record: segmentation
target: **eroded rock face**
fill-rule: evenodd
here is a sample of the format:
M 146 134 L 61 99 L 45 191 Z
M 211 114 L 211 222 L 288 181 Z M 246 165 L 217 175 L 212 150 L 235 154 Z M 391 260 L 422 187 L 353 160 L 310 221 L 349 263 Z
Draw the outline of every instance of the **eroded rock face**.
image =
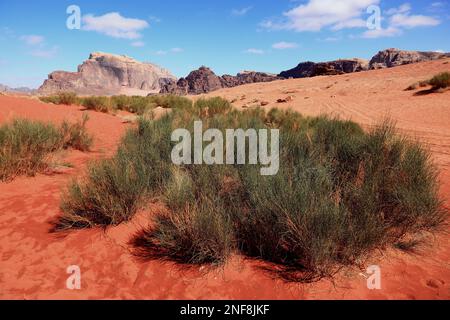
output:
M 265 73 L 250 71 L 245 71 L 235 76 L 227 75 L 219 77 L 210 69 L 204 66 L 203 66 L 196 70 L 192 71 L 186 78 L 180 78 L 177 82 L 173 81 L 169 81 L 162 86 L 160 93 L 165 94 L 178 94 L 176 95 L 199 94 L 206 93 L 220 89 L 234 87 L 240 85 L 258 82 L 264 82 L 273 81 L 279 79 L 277 76 Z
M 244 71 L 239 73 L 235 76 L 227 75 L 223 75 L 220 79 L 222 86 L 226 88 L 230 87 L 234 87 L 240 85 L 263 82 L 269 82 L 281 79 L 277 75 L 262 72 L 248 71 Z
M 392 48 L 380 51 L 372 58 L 369 64 L 369 69 L 374 69 L 389 68 L 407 64 L 415 63 L 434 60 L 445 58 L 447 55 L 443 53 L 433 52 L 407 51 Z
M 280 73 L 279 76 L 283 78 L 302 78 L 318 76 L 325 75 L 337 75 L 347 73 L 358 72 L 363 71 L 368 69 L 368 61 L 361 59 L 344 59 L 334 61 L 317 63 L 311 62 L 306 62 L 300 63 L 297 67 Z
M 87 61 L 78 67 L 78 71 L 74 72 L 56 71 L 50 74 L 48 78 L 39 89 L 39 93 L 44 94 L 50 94 L 61 91 L 72 91 L 81 94 L 98 94 L 107 95 L 131 92 L 134 94 L 140 93 L 145 94 L 160 91 L 163 79 L 172 80 L 176 79 L 170 72 L 158 66 L 148 63 L 142 63 L 126 56 L 121 56 L 103 53 L 92 53 Z

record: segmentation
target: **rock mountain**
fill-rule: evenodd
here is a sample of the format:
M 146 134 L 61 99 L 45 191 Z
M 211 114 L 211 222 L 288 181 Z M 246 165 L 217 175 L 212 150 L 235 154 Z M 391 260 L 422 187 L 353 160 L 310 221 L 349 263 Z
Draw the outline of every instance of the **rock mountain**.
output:
M 128 95 L 169 94 L 184 95 L 205 93 L 223 88 L 258 82 L 267 82 L 287 78 L 301 78 L 328 75 L 336 75 L 383 68 L 388 68 L 407 64 L 444 58 L 450 55 L 436 52 L 405 51 L 391 48 L 379 52 L 369 61 L 361 59 L 344 59 L 326 62 L 303 62 L 294 68 L 283 72 L 278 75 L 252 71 L 244 71 L 235 76 L 229 75 L 218 76 L 210 69 L 203 66 L 191 72 L 184 78 L 176 79 L 169 71 L 150 63 L 141 63 L 129 57 L 102 53 L 92 53 L 87 61 L 79 66 L 77 72 L 56 71 L 50 74 L 48 78 L 39 89 L 38 94 L 52 94 L 59 91 L 71 91 L 79 94 L 92 95 L 111 95 L 124 94 Z
M 12 88 L 8 86 L 0 84 L 0 92 L 17 93 L 21 94 L 25 94 L 29 95 L 30 94 L 34 94 L 36 90 L 28 88 L 29 87 L 22 87 Z
M 428 61 L 440 59 L 450 56 L 449 54 L 434 52 L 408 51 L 391 48 L 386 50 L 380 51 L 372 58 L 369 64 L 370 69 L 388 68 L 413 63 Z
M 188 94 L 199 94 L 206 93 L 220 89 L 234 87 L 240 85 L 258 82 L 267 82 L 281 79 L 275 75 L 266 73 L 250 71 L 246 71 L 239 73 L 235 76 L 228 75 L 218 76 L 208 67 L 203 66 L 198 69 L 193 71 L 185 78 L 181 78 L 177 81 L 169 81 L 163 85 L 160 93 L 165 94 L 187 95 Z
M 159 92 L 163 82 L 176 79 L 169 71 L 150 63 L 143 63 L 126 56 L 122 56 L 97 52 L 90 54 L 89 59 L 79 66 L 77 72 L 56 71 L 50 74 L 43 84 L 39 89 L 39 94 L 51 94 L 60 91 L 69 91 L 81 94 L 97 94 L 108 95 L 119 94 L 146 95 L 152 92 Z
M 439 59 L 450 56 L 449 54 L 434 52 L 406 51 L 392 48 L 380 51 L 369 61 L 361 59 L 348 59 L 317 63 L 313 62 L 303 62 L 294 68 L 280 73 L 279 76 L 283 78 L 301 78 L 328 75 L 333 75 L 371 70 L 375 69 L 396 67 L 401 65 Z

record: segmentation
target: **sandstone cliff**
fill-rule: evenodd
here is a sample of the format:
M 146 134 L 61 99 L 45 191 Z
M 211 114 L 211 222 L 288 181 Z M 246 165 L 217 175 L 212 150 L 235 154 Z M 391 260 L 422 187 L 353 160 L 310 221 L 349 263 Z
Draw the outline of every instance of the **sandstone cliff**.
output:
M 440 59 L 445 58 L 448 54 L 433 52 L 407 51 L 391 48 L 379 52 L 372 58 L 369 64 L 369 68 L 372 69 L 389 68 L 407 64 Z
M 297 67 L 280 73 L 279 76 L 283 78 L 301 78 L 318 76 L 325 75 L 335 75 L 347 73 L 357 72 L 364 71 L 368 69 L 368 61 L 360 59 L 344 59 L 334 61 L 317 63 L 311 62 L 306 62 L 300 63 Z
M 145 95 L 152 92 L 159 92 L 162 83 L 167 80 L 175 80 L 175 77 L 168 71 L 160 67 L 153 64 L 139 62 L 129 57 L 102 53 L 92 53 L 89 58 L 83 64 L 79 66 L 77 72 L 56 71 L 50 74 L 48 78 L 39 89 L 39 94 L 50 94 L 61 91 L 71 91 L 80 94 L 97 94 L 101 95 L 124 94 L 128 94 Z

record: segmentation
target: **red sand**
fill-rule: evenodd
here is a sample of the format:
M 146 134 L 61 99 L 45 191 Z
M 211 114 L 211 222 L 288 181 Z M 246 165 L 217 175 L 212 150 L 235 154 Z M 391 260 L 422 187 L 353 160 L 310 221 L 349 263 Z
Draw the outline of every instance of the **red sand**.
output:
M 173 263 L 156 261 L 142 262 L 132 256 L 127 243 L 134 233 L 146 226 L 150 215 L 159 209 L 156 205 L 145 212 L 139 213 L 133 221 L 104 231 L 99 229 L 75 231 L 62 235 L 49 233 L 50 222 L 60 215 L 59 203 L 61 191 L 73 177 L 82 174 L 88 160 L 111 155 L 127 127 L 119 117 L 89 111 L 88 129 L 96 138 L 93 152 L 68 151 L 63 158 L 75 167 L 55 174 L 16 178 L 12 183 L 0 183 L 0 299 L 310 299 L 450 299 L 450 246 L 448 234 L 439 234 L 413 255 L 391 249 L 374 255 L 367 263 L 381 266 L 382 290 L 369 290 L 366 285 L 366 279 L 355 269 L 341 271 L 334 279 L 334 283 L 326 279 L 310 284 L 287 283 L 262 270 L 264 263 L 236 256 L 225 267 L 208 272 L 202 267 L 186 268 Z M 441 167 L 442 195 L 448 202 L 450 191 L 450 92 L 417 97 L 401 90 L 413 82 L 425 79 L 431 74 L 448 67 L 440 61 L 377 71 L 334 77 L 281 81 L 269 84 L 252 85 L 219 91 L 213 94 L 232 98 L 245 94 L 248 102 L 257 97 L 268 102 L 284 96 L 286 91 L 297 90 L 293 95 L 295 109 L 306 114 L 313 114 L 331 111 L 366 125 L 372 124 L 388 114 L 397 121 L 400 128 L 429 143 L 437 163 Z M 0 123 L 19 117 L 59 122 L 65 119 L 72 121 L 81 119 L 82 111 L 77 107 L 55 106 L 24 98 L 0 96 Z M 66 267 L 77 264 L 81 269 L 81 290 L 70 291 L 66 287 Z M 336 88 L 323 89 L 327 84 L 337 82 Z M 304 102 L 305 91 L 312 101 Z

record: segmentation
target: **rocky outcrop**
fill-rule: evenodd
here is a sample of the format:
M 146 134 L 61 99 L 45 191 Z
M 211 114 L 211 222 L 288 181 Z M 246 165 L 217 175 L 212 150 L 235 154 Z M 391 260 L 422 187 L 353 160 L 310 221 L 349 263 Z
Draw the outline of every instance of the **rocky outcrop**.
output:
M 448 55 L 443 53 L 435 52 L 408 51 L 407 51 L 392 48 L 380 51 L 372 58 L 369 64 L 369 69 L 374 69 L 389 68 L 407 64 L 422 62 L 427 61 L 435 60 L 447 57 Z
M 273 74 L 261 72 L 249 71 L 244 71 L 239 73 L 235 76 L 227 75 L 223 75 L 220 79 L 223 87 L 226 88 L 233 87 L 246 84 L 255 83 L 265 82 L 269 82 L 280 79 L 279 77 Z
M 174 94 L 178 95 L 197 94 L 207 93 L 213 91 L 223 88 L 228 88 L 240 85 L 258 82 L 267 82 L 279 79 L 276 75 L 266 73 L 250 71 L 245 71 L 236 75 L 237 76 L 226 75 L 219 77 L 210 69 L 204 66 L 203 66 L 196 70 L 192 71 L 186 78 L 181 78 L 177 81 L 170 80 L 162 84 L 160 93 L 165 94 Z
M 334 61 L 317 63 L 311 62 L 306 62 L 300 63 L 297 67 L 280 73 L 279 76 L 283 78 L 302 78 L 319 76 L 326 75 L 337 75 L 346 73 L 350 73 L 364 71 L 368 69 L 368 61 L 361 59 L 344 59 Z
M 39 94 L 50 94 L 62 91 L 71 91 L 80 94 L 99 94 L 103 95 L 120 94 L 140 94 L 145 95 L 151 92 L 158 92 L 161 88 L 161 84 L 176 79 L 170 72 L 160 67 L 150 63 L 141 63 L 129 57 L 102 53 L 92 53 L 89 58 L 83 64 L 79 66 L 77 72 L 56 71 L 50 74 L 48 78 L 39 89 Z

